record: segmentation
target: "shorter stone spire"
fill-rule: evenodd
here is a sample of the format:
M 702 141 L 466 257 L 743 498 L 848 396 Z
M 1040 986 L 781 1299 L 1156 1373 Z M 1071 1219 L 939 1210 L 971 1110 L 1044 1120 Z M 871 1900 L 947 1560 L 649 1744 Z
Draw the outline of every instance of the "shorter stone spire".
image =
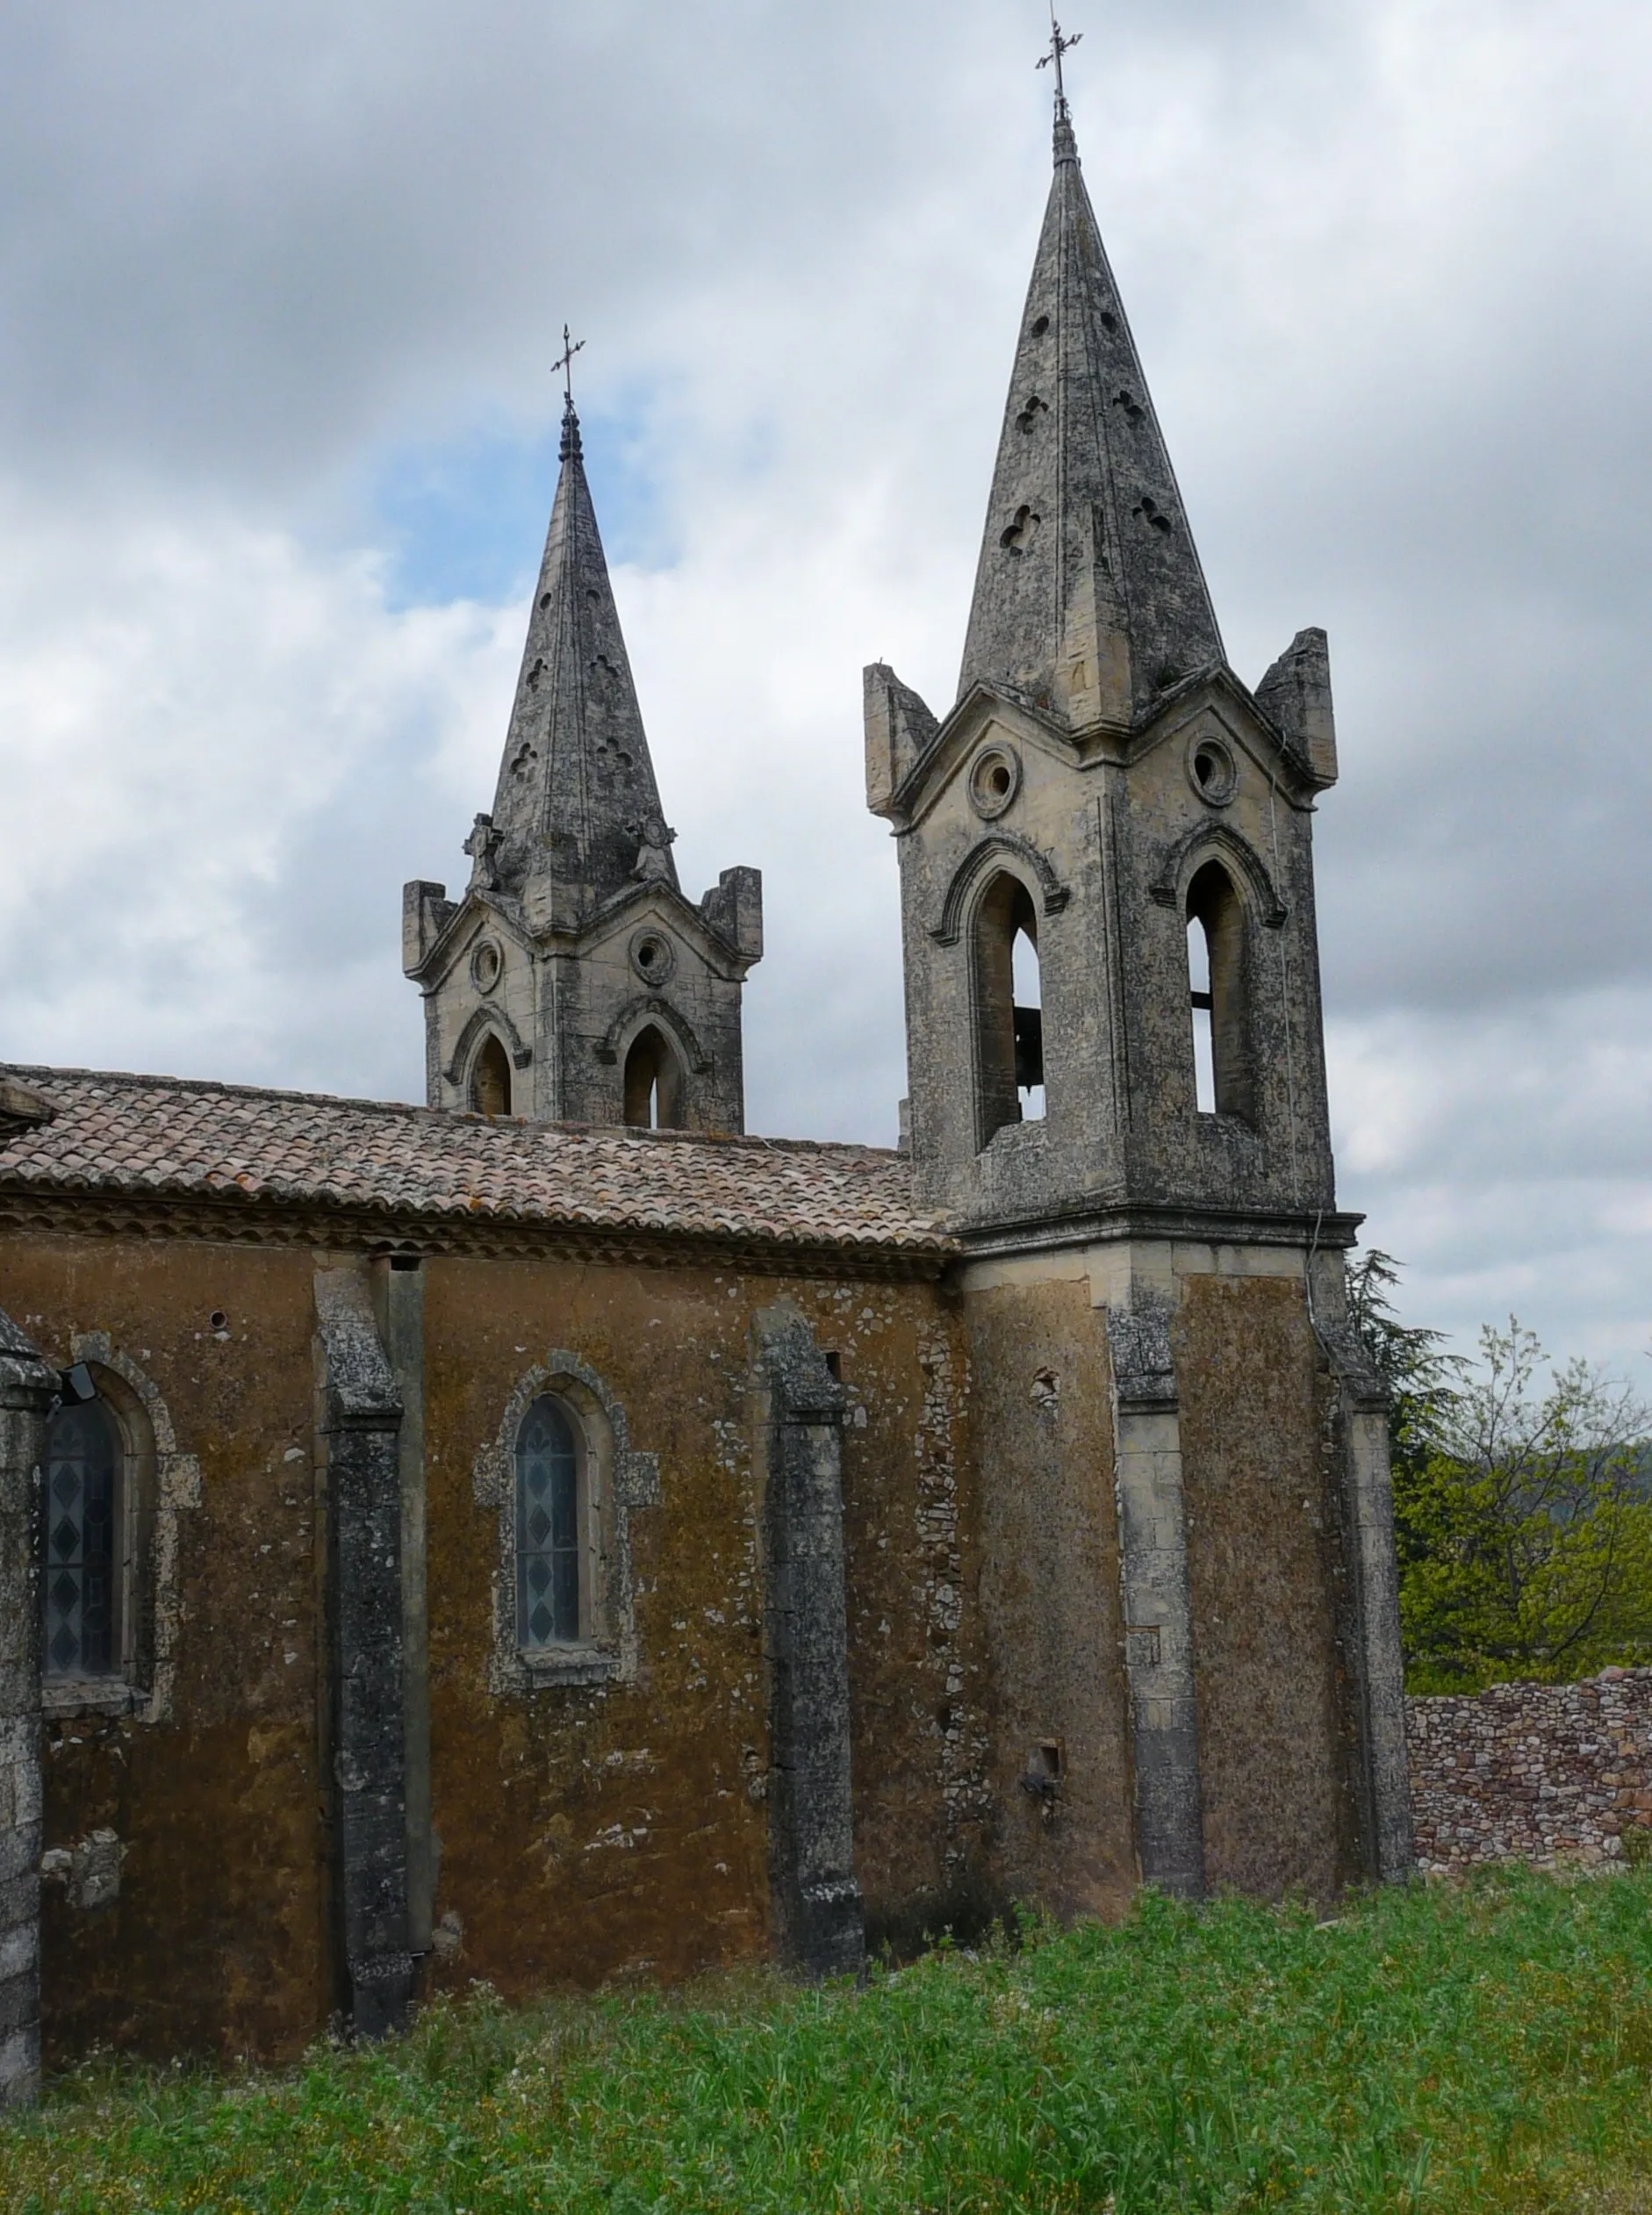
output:
M 498 889 L 524 901 L 536 923 L 571 928 L 632 881 L 643 846 L 657 841 L 663 812 L 584 464 L 579 421 L 571 391 L 566 393 L 560 442 L 561 470 L 492 812 L 491 866 Z M 676 887 L 675 867 L 665 851 L 660 873 Z

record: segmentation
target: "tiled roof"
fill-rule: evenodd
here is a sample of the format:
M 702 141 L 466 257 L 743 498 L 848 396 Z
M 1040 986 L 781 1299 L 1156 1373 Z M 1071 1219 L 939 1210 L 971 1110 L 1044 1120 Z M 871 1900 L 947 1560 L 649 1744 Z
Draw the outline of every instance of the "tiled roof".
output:
M 402 1105 L 137 1075 L 16 1068 L 0 1071 L 50 1106 L 53 1119 L 25 1124 L 0 1117 L 0 1195 L 80 1193 L 380 1212 L 388 1219 L 426 1219 L 761 1244 L 944 1256 L 952 1243 L 913 1202 L 908 1161 L 900 1154 L 868 1147 L 498 1121 Z

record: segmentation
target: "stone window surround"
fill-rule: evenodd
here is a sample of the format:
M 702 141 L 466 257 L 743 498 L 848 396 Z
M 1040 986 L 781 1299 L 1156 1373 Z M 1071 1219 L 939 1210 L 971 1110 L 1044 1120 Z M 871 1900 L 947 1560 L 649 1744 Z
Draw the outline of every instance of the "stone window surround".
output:
M 47 1720 L 124 1714 L 149 1725 L 169 1719 L 175 1689 L 181 1611 L 179 1591 L 180 1516 L 201 1503 L 201 1469 L 197 1456 L 180 1451 L 166 1402 L 150 1377 L 102 1331 L 71 1335 L 71 1362 L 89 1367 L 100 1384 L 115 1386 L 104 1394 L 117 1420 L 125 1448 L 121 1509 L 123 1532 L 121 1669 L 95 1679 L 42 1680 L 42 1714 Z
M 638 1666 L 630 1523 L 632 1511 L 660 1503 L 658 1456 L 631 1449 L 625 1409 L 597 1373 L 572 1353 L 557 1348 L 521 1376 L 506 1402 L 497 1434 L 477 1455 L 473 1467 L 473 1495 L 478 1506 L 493 1510 L 496 1521 L 496 1563 L 493 1581 L 493 1636 L 488 1669 L 489 1691 L 496 1697 L 526 1697 L 544 1689 L 633 1681 Z M 595 1535 L 591 1636 L 576 1643 L 528 1651 L 518 1645 L 516 1602 L 515 1452 L 520 1427 L 535 1401 L 548 1395 L 564 1400 L 577 1418 L 585 1445 L 582 1510 Z

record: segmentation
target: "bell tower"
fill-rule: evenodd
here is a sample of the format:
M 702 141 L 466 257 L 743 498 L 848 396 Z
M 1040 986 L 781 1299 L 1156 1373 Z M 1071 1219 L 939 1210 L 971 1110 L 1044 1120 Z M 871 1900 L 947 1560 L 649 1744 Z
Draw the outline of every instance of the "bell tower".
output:
M 866 672 L 868 804 L 895 830 L 901 868 L 913 1161 L 921 1194 L 964 1226 L 1009 1226 L 1131 1209 L 1323 1220 L 1333 1206 L 1313 903 L 1311 831 L 1315 798 L 1338 773 L 1325 634 L 1305 630 L 1253 691 L 1230 669 L 1179 489 L 1084 184 L 1070 122 L 1057 123 L 1054 178 L 1018 337 L 955 706 L 940 720 L 884 665 Z
M 1062 1804 L 1060 1823 L 1006 1818 L 1009 1890 L 1097 1912 L 1138 1877 L 1192 1895 L 1211 1882 L 1329 1894 L 1350 1874 L 1397 1875 L 1409 1865 L 1409 1812 L 1384 1398 L 1347 1331 L 1343 1257 L 1361 1219 L 1337 1212 L 1328 1117 L 1313 882 L 1314 806 L 1338 773 L 1325 635 L 1304 629 L 1253 688 L 1231 669 L 1169 456 L 1085 185 L 1058 73 L 1053 176 L 1014 356 L 956 701 L 939 716 L 882 664 L 865 672 L 866 796 L 895 834 L 901 873 L 913 1182 L 963 1247 L 985 1568 L 1004 1717 L 1001 1805 Z M 1118 1778 L 1131 1780 L 1134 1827 L 1117 1830 Z
M 583 462 L 580 428 L 569 388 L 564 417 L 559 479 L 492 814 L 478 815 L 463 848 L 472 862 L 469 888 L 455 903 L 441 883 L 409 882 L 404 891 L 403 967 L 425 997 L 427 1103 L 434 1107 L 530 1118 L 740 1133 L 743 1128 L 742 984 L 762 952 L 761 877 L 753 867 L 729 869 L 696 905 L 681 893 Z

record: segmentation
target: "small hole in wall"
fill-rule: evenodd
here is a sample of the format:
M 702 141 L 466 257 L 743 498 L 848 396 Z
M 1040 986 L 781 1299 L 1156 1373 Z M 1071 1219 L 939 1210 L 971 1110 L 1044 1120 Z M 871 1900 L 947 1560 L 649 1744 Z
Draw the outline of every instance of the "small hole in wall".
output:
M 1050 319 L 1048 315 L 1040 315 L 1031 326 L 1031 335 L 1035 338 L 1039 338 L 1045 334 L 1050 327 Z
M 990 771 L 987 780 L 990 790 L 995 796 L 1002 797 L 1008 795 L 1011 788 L 1011 774 L 1007 764 L 1000 762 L 994 765 Z
M 840 1351 L 835 1349 L 826 1351 L 824 1355 L 825 1364 L 830 1374 L 835 1382 L 842 1383 L 842 1359 Z
M 421 1265 L 420 1256 L 412 1255 L 398 1254 L 391 1256 L 390 1266 L 392 1271 L 410 1272 L 418 1270 Z
M 226 1328 L 228 1319 L 225 1311 L 213 1310 L 210 1317 L 210 1326 L 215 1332 Z
M 1046 1823 L 1052 1819 L 1059 1796 L 1065 1766 L 1062 1742 L 1053 1739 L 1036 1743 L 1030 1751 L 1025 1771 L 1019 1780 L 1021 1790 L 1040 1805 L 1042 1816 Z

